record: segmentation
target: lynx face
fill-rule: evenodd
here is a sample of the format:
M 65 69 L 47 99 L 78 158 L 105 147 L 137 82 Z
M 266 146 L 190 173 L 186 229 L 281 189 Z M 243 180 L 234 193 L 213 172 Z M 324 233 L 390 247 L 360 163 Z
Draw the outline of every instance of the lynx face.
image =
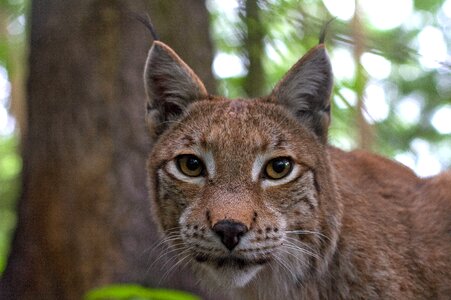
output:
M 327 163 L 321 160 L 326 156 L 324 148 L 329 120 L 329 98 L 331 86 L 330 66 L 324 49 L 321 45 L 311 51 L 292 68 L 270 96 L 261 99 L 233 100 L 209 96 L 198 78 L 168 46 L 156 41 L 150 52 L 145 75 L 150 103 L 148 109 L 148 125 L 156 141 L 149 159 L 150 190 L 155 218 L 164 234 L 178 252 L 180 263 L 188 260 L 199 273 L 202 282 L 225 287 L 242 287 L 258 277 L 271 276 L 286 276 L 288 280 L 299 282 L 322 270 L 335 246 L 340 208 L 334 199 Z

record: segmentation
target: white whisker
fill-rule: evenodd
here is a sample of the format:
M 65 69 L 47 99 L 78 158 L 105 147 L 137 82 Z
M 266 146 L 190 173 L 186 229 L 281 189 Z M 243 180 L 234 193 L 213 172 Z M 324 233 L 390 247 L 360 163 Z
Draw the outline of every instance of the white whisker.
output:
M 305 235 L 310 234 L 316 235 L 322 237 L 323 237 L 330 241 L 331 239 L 327 236 L 319 232 L 306 230 L 293 230 L 291 231 L 285 231 L 285 233 L 290 234 L 296 234 L 300 235 L 305 234 Z
M 164 264 L 166 265 L 167 263 L 168 262 L 173 260 L 173 253 L 185 250 L 187 248 L 181 243 L 180 243 L 176 245 L 172 245 L 170 248 L 169 246 L 170 250 L 163 252 L 159 255 L 149 267 L 150 270 L 157 262 L 158 262 L 164 258 L 166 258 L 167 262 Z
M 284 257 L 281 257 L 277 254 L 275 253 L 274 257 L 276 262 L 284 269 L 286 270 L 288 274 L 289 274 L 294 278 L 296 278 L 296 276 L 292 269 L 289 265 L 287 265 L 283 258 Z
M 284 241 L 286 241 L 285 245 L 286 247 L 296 251 L 298 251 L 303 253 L 314 257 L 317 259 L 321 259 L 321 257 L 317 251 L 311 247 L 303 243 L 296 240 L 296 241 L 300 243 L 300 245 L 294 243 L 287 239 Z M 306 249 L 303 247 L 306 247 L 310 249 Z
M 165 272 L 160 280 L 159 284 L 161 284 L 161 282 L 169 276 L 172 271 L 184 261 L 189 258 L 191 258 L 191 254 L 188 254 L 186 255 L 175 263 L 172 267 Z

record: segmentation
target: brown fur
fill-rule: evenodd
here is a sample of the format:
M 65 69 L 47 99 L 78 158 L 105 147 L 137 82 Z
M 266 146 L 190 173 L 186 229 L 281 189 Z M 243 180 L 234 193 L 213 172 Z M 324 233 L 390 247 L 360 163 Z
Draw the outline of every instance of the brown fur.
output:
M 155 75 L 148 67 L 146 72 L 149 94 L 153 96 L 155 89 L 161 96 L 157 99 L 151 97 L 153 111 L 149 112 L 151 129 L 166 128 L 160 133 L 151 132 L 157 137 L 149 159 L 150 194 L 155 218 L 172 248 L 178 253 L 181 264 L 188 263 L 197 271 L 203 286 L 212 290 L 220 287 L 234 298 L 251 299 L 449 299 L 451 292 L 451 173 L 445 173 L 429 179 L 420 179 L 409 169 L 396 162 L 362 151 L 345 152 L 327 145 L 326 139 L 329 120 L 330 70 L 323 46 L 315 48 L 289 72 L 269 97 L 251 100 L 232 100 L 200 94 L 195 100 L 186 95 L 199 94 L 198 77 L 184 80 L 183 76 L 196 76 L 171 50 L 164 58 L 164 67 L 168 69 L 162 78 L 157 54 L 165 50 L 166 45 L 159 42 L 151 52 L 151 64 L 159 73 Z M 233 251 L 226 249 L 212 227 L 221 220 L 236 220 L 249 228 Z M 285 183 L 268 180 L 261 176 L 261 169 L 270 158 L 291 157 L 295 167 Z M 182 177 L 173 160 L 180 154 L 193 154 L 202 159 L 208 174 L 197 178 Z M 165 112 L 157 109 L 170 93 L 172 104 L 179 105 L 178 115 L 154 117 Z M 183 91 L 178 91 L 174 83 L 183 81 Z M 193 92 L 185 90 L 192 84 Z

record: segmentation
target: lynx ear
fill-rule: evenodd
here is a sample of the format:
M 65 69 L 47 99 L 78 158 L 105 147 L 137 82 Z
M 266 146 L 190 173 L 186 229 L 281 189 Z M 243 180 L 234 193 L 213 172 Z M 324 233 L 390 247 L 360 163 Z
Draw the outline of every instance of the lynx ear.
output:
M 146 92 L 148 97 L 147 114 L 147 124 L 152 135 L 157 136 L 165 129 L 170 122 L 178 119 L 184 112 L 189 104 L 197 100 L 206 98 L 208 94 L 203 84 L 194 72 L 190 68 L 170 47 L 159 41 L 155 41 L 149 52 L 145 68 L 144 76 Z
M 325 45 L 321 44 L 311 50 L 298 61 L 287 73 L 274 89 L 270 98 L 283 105 L 295 115 L 300 122 L 314 132 L 323 143 L 327 142 L 327 132 L 330 121 L 330 98 L 333 82 L 333 77 L 330 62 L 324 46 Z

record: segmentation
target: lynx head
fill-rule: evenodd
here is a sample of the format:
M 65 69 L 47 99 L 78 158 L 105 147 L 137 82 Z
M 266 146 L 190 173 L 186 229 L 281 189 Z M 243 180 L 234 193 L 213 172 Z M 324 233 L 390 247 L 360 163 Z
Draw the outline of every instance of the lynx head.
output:
M 148 163 L 151 198 L 155 220 L 168 240 L 184 261 L 189 261 L 198 272 L 202 282 L 209 286 L 242 287 L 262 278 L 274 276 L 286 276 L 286 280 L 300 282 L 324 270 L 335 247 L 341 210 L 335 195 L 333 177 L 330 173 L 326 151 L 327 130 L 330 122 L 330 97 L 332 85 L 331 68 L 324 45 L 318 45 L 297 62 L 267 97 L 255 99 L 228 99 L 209 95 L 202 83 L 192 70 L 165 44 L 155 41 L 149 53 L 145 73 L 146 90 L 149 98 L 147 120 L 154 144 Z

